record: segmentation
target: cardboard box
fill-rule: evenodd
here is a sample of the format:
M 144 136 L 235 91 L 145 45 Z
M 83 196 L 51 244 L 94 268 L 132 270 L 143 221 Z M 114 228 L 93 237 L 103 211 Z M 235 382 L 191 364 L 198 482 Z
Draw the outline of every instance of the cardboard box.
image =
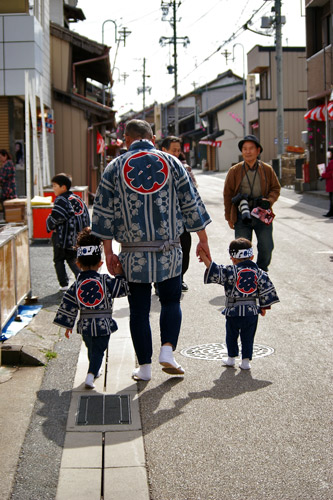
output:
M 7 200 L 4 201 L 5 217 L 6 222 L 10 223 L 11 222 L 25 222 L 25 224 L 27 220 L 26 207 L 27 202 L 25 198 L 15 198 L 17 199 Z

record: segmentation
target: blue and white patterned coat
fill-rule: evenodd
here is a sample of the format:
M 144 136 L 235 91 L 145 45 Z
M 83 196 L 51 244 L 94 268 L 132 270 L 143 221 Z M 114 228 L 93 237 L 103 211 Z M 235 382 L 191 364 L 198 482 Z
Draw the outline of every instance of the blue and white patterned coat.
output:
M 95 198 L 92 219 L 92 232 L 104 240 L 114 239 L 121 243 L 146 242 L 160 240 L 174 240 L 180 237 L 185 227 L 190 232 L 203 230 L 211 221 L 204 205 L 197 191 L 190 180 L 186 171 L 178 159 L 164 152 L 157 150 L 151 142 L 146 140 L 132 142 L 128 152 L 113 160 L 107 167 L 104 173 Z M 159 282 L 180 275 L 182 264 L 182 252 L 180 247 L 163 252 L 153 252 L 141 251 L 127 253 L 121 252 L 119 256 L 128 282 Z
M 94 337 L 109 335 L 118 329 L 117 322 L 109 315 L 112 311 L 113 302 L 113 298 L 126 296 L 128 293 L 128 285 L 124 277 L 120 275 L 112 278 L 108 275 L 89 270 L 89 271 L 81 271 L 77 279 L 65 293 L 54 320 L 54 323 L 66 329 L 73 329 L 77 315 L 79 311 L 94 311 L 98 312 L 109 311 L 109 314 L 104 317 L 98 318 L 89 318 L 79 319 L 77 323 L 77 332 L 80 334 L 89 334 Z
M 259 301 L 259 305 L 253 304 L 248 305 L 236 304 L 229 307 L 225 307 L 221 314 L 232 317 L 239 316 L 254 316 L 260 313 L 261 307 L 268 308 L 279 301 L 275 288 L 266 271 L 261 270 L 257 265 L 250 260 L 246 260 L 236 265 L 218 265 L 212 262 L 209 268 L 205 270 L 204 283 L 216 283 L 224 286 L 226 297 L 249 299 L 256 297 Z
M 61 248 L 72 249 L 75 247 L 78 233 L 85 227 L 90 226 L 90 218 L 87 206 L 83 200 L 78 196 L 70 191 L 66 191 L 66 192 L 56 197 L 54 202 L 54 206 L 51 213 L 47 218 L 46 223 L 47 232 L 55 231 L 57 236 L 56 242 Z

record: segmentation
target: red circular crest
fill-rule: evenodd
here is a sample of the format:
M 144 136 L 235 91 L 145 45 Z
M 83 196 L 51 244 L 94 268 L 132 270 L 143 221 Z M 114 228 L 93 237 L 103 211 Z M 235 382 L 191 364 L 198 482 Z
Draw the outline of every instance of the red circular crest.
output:
M 161 156 L 155 153 L 145 152 L 141 152 L 134 154 L 127 159 L 123 167 L 123 175 L 126 185 L 132 190 L 141 194 L 150 194 L 158 192 L 163 187 L 167 181 L 169 173 L 169 167 L 165 159 Z
M 257 289 L 257 284 L 258 280 L 257 275 L 253 269 L 247 268 L 242 268 L 237 274 L 237 278 L 236 287 L 241 293 L 246 294 L 250 294 L 254 293 Z
M 80 303 L 87 307 L 94 307 L 100 304 L 104 297 L 104 293 L 101 284 L 98 280 L 94 279 L 85 279 L 79 286 L 77 290 L 77 297 Z
M 82 215 L 84 211 L 84 206 L 82 201 L 80 197 L 72 195 L 68 197 L 71 202 L 74 210 L 75 215 L 78 216 Z

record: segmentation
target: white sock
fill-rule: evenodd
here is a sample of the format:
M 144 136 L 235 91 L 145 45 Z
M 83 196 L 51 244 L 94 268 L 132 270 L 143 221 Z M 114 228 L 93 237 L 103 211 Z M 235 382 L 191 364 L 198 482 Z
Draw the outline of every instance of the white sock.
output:
M 89 388 L 95 388 L 94 381 L 94 375 L 92 373 L 88 373 L 86 377 L 85 384 L 86 387 Z
M 173 350 L 172 346 L 167 345 L 163 345 L 162 347 L 161 345 L 160 353 L 163 354 L 161 353 L 168 354 L 166 353 L 173 355 Z
M 143 380 L 149 380 L 151 379 L 152 369 L 152 365 L 150 364 L 142 364 L 144 365 L 139 365 L 139 367 L 133 370 L 132 376 L 135 376 Z
M 233 357 L 229 357 L 226 359 L 222 359 L 222 364 L 225 365 L 230 366 L 234 366 L 235 364 L 235 358 Z
M 243 369 L 250 369 L 251 367 L 249 358 L 243 358 L 239 366 Z

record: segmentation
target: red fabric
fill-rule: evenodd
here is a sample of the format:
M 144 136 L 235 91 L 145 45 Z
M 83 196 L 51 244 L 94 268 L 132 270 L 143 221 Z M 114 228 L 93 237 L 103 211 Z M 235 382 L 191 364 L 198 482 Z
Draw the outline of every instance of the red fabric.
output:
M 104 153 L 104 149 L 105 145 L 104 140 L 101 134 L 97 131 L 97 137 L 96 135 L 97 140 L 97 144 L 96 148 L 97 150 L 97 154 L 102 154 Z
M 333 192 L 333 159 L 331 159 L 326 169 L 322 175 L 322 179 L 323 177 L 326 181 L 326 191 L 329 192 Z
M 304 119 L 308 120 L 321 121 L 325 121 L 326 117 L 326 105 L 320 105 L 310 110 L 304 115 Z M 328 112 L 328 116 L 329 120 L 333 120 L 333 101 L 330 101 L 327 106 Z

